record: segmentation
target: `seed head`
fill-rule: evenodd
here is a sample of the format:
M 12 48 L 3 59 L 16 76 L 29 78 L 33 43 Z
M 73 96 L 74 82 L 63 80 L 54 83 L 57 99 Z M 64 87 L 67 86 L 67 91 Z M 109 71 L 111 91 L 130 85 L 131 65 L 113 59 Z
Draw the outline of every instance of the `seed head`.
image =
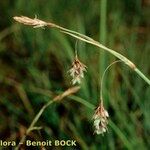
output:
M 98 107 L 97 107 L 93 116 L 94 122 L 95 132 L 94 133 L 98 134 L 102 134 L 107 131 L 108 120 L 109 114 L 108 113 L 103 106 L 103 105 L 102 101 Z
M 13 19 L 23 24 L 33 26 L 35 28 L 47 26 L 47 23 L 39 19 L 38 20 L 36 16 L 34 19 L 24 16 L 19 17 L 17 16 L 16 16 L 12 18 L 15 18 Z
M 69 71 L 70 75 L 72 78 L 72 83 L 73 85 L 77 83 L 81 84 L 79 83 L 81 83 L 81 78 L 84 78 L 84 71 L 86 71 L 86 67 L 87 69 L 86 65 L 85 65 L 82 63 L 80 61 L 77 56 L 76 56 L 72 64 L 72 67 Z

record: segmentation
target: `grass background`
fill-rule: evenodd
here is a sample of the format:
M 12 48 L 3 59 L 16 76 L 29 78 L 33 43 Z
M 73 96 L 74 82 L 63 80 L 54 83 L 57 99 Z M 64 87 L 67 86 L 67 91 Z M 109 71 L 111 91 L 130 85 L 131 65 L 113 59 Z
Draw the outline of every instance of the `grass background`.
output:
M 0 139 L 19 141 L 20 138 L 24 133 L 36 114 L 45 103 L 54 97 L 58 93 L 70 87 L 70 78 L 67 73 L 70 67 L 74 57 L 75 39 L 64 35 L 56 30 L 44 29 L 35 29 L 16 23 L 12 18 L 13 16 L 24 15 L 34 18 L 35 15 L 42 20 L 51 21 L 65 27 L 87 35 L 128 57 L 131 60 L 150 78 L 150 72 L 149 61 L 150 57 L 149 32 L 149 12 L 150 4 L 148 0 L 116 0 L 112 1 L 100 0 L 93 1 L 89 0 L 69 0 L 41 0 L 33 1 L 17 0 L 13 1 L 7 0 L 1 0 L 0 3 Z M 100 79 L 104 70 L 115 58 L 109 54 L 99 50 L 95 47 L 83 42 L 78 42 L 78 52 L 81 61 L 88 66 L 88 70 L 82 83 L 80 91 L 74 96 L 66 99 L 60 103 L 53 104 L 44 112 L 37 125 L 43 127 L 43 130 L 33 132 L 26 138 L 34 140 L 39 140 L 72 139 L 77 140 L 78 148 L 62 147 L 56 148 L 58 149 L 113 150 L 131 149 L 144 150 L 149 149 L 150 145 L 149 139 L 150 131 L 150 104 L 149 100 L 150 94 L 150 89 L 148 85 L 125 65 L 121 64 L 114 65 L 106 74 L 104 82 L 104 100 L 105 106 L 109 112 L 110 118 L 109 132 L 103 136 L 93 135 L 94 130 L 93 125 L 92 116 L 94 112 L 93 108 L 97 106 L 99 101 Z M 76 101 L 84 103 L 88 102 L 88 108 Z

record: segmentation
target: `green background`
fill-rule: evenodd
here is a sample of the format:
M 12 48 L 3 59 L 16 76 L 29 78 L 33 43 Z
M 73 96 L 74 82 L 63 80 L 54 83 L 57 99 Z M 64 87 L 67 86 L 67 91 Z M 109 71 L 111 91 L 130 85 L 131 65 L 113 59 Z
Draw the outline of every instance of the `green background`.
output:
M 54 96 L 72 86 L 70 82 L 71 78 L 67 72 L 70 68 L 74 57 L 74 52 L 76 40 L 53 29 L 45 28 L 34 29 L 31 27 L 16 23 L 12 17 L 24 15 L 33 18 L 36 16 L 40 19 L 53 22 L 64 27 L 74 30 L 87 35 L 122 54 L 134 62 L 143 73 L 150 78 L 150 70 L 149 63 L 150 57 L 149 32 L 150 2 L 146 0 L 78 0 L 1 0 L 0 3 L 0 139 L 18 141 L 23 135 L 33 119 L 40 109 L 47 101 L 52 100 Z M 110 54 L 83 42 L 78 42 L 77 48 L 80 60 L 89 68 L 82 81 L 80 91 L 73 96 L 65 99 L 59 103 L 52 104 L 42 115 L 36 126 L 43 126 L 42 130 L 38 131 L 34 131 L 27 136 L 27 139 L 36 140 L 65 140 L 69 139 L 76 140 L 79 146 L 75 147 L 51 147 L 51 149 L 67 149 L 100 150 L 124 150 L 128 149 L 145 150 L 149 148 L 150 144 L 148 140 L 150 133 L 150 88 L 147 83 L 125 65 L 120 63 L 113 66 L 105 75 L 103 90 L 104 104 L 110 115 L 110 122 L 108 128 L 108 132 L 104 136 L 93 134 L 94 130 L 92 117 L 94 113 L 94 108 L 99 104 L 100 90 L 100 81 L 102 74 L 107 66 L 116 59 Z M 87 107 L 85 106 L 88 101 Z

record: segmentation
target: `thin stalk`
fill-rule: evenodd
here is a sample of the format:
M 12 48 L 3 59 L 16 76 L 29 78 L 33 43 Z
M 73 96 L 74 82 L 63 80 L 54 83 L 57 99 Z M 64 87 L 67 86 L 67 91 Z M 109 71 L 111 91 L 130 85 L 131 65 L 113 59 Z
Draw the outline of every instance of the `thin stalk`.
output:
M 134 71 L 142 78 L 150 85 L 150 80 L 137 68 L 135 68 Z
M 101 83 L 99 84 L 101 84 L 100 89 L 100 99 L 103 103 L 103 87 L 104 77 L 108 69 L 113 65 L 119 62 L 123 62 L 120 60 L 118 60 L 113 62 L 108 66 L 107 67 L 104 72 L 101 79 Z
M 55 24 L 50 22 L 46 22 L 38 19 L 36 18 L 32 19 L 28 17 L 22 16 L 20 17 L 14 17 L 15 20 L 21 23 L 26 25 L 33 26 L 35 28 L 39 27 L 43 27 L 47 26 L 51 28 L 55 28 L 58 29 L 65 34 L 67 34 L 75 38 L 85 42 L 96 46 L 110 53 L 116 57 L 121 60 L 126 64 L 141 77 L 144 81 L 150 85 L 150 80 L 136 67 L 134 63 L 124 56 L 114 50 L 110 49 L 91 38 L 87 36 L 72 30 L 70 30 Z
M 78 41 L 76 41 L 75 48 L 75 56 L 76 60 L 78 57 L 78 51 L 77 47 Z

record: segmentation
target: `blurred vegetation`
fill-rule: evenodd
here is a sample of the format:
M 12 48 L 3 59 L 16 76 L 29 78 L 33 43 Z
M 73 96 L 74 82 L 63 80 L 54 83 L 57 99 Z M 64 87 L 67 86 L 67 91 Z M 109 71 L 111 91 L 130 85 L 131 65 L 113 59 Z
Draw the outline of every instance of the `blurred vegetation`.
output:
M 71 0 L 39 0 L 33 1 L 17 0 L 13 1 L 9 0 L 1 0 L 0 3 L 0 139 L 19 141 L 33 119 L 35 115 L 46 102 L 52 99 L 55 95 L 71 86 L 70 79 L 67 72 L 70 68 L 74 57 L 75 39 L 66 36 L 56 30 L 44 29 L 35 29 L 16 23 L 11 17 L 23 15 L 35 18 L 35 15 L 42 20 L 51 21 L 73 30 L 80 32 L 102 42 L 108 47 L 112 48 L 126 56 L 131 60 L 150 78 L 150 66 L 149 62 L 150 58 L 149 32 L 150 2 L 147 0 L 117 0 L 111 1 Z M 110 120 L 109 132 L 103 136 L 99 135 L 93 135 L 93 127 L 92 116 L 94 112 L 93 108 L 98 105 L 100 85 L 100 78 L 105 67 L 116 59 L 109 54 L 98 50 L 94 47 L 82 42 L 78 42 L 78 49 L 80 60 L 88 66 L 88 70 L 82 83 L 80 91 L 74 97 L 66 98 L 60 103 L 56 103 L 52 105 L 44 112 L 37 125 L 43 127 L 43 130 L 33 132 L 26 138 L 34 140 L 36 139 L 41 140 L 70 139 L 77 140 L 78 148 L 72 148 L 72 149 L 109 150 L 133 149 L 142 150 L 150 149 L 150 144 L 149 140 L 150 134 L 150 87 L 140 78 L 127 67 L 122 64 L 114 65 L 107 73 L 105 77 L 104 103 L 110 115 Z M 87 102 L 91 105 L 91 109 L 77 102 L 79 99 L 83 103 Z M 71 149 L 68 147 L 60 147 L 57 149 Z

